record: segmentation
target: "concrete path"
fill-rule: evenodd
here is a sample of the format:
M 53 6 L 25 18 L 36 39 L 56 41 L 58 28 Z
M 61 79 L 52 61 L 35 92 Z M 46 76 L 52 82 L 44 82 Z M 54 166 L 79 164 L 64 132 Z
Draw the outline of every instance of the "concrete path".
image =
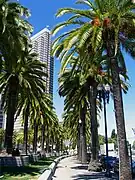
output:
M 60 161 L 60 162 L 57 166 L 55 173 L 52 179 L 55 180 L 86 180 L 90 179 L 93 180 L 97 179 L 102 180 L 108 180 L 110 179 L 111 180 L 116 178 L 105 178 L 103 173 L 96 173 L 87 171 L 87 169 L 88 165 L 83 165 L 79 163 L 76 159 L 76 157 L 68 157 L 70 158 L 66 158 Z

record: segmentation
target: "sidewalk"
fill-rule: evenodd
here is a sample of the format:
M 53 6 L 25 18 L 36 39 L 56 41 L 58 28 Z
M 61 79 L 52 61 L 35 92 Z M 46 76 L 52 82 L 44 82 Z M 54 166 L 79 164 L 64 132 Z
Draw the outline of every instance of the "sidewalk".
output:
M 89 172 L 87 169 L 88 165 L 83 165 L 78 162 L 76 158 L 77 157 L 68 157 L 70 158 L 66 158 L 60 161 L 60 162 L 57 166 L 55 173 L 52 179 L 53 180 L 86 180 L 90 179 L 93 180 L 97 179 L 102 180 L 110 180 L 108 179 L 112 180 L 116 178 L 108 178 L 104 177 L 104 174 L 102 173 Z

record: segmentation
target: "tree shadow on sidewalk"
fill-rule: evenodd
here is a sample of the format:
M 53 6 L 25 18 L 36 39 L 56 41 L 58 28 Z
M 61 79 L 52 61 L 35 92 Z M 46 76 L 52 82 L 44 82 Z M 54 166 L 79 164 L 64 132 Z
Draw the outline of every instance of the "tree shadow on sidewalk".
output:
M 102 180 L 118 180 L 116 177 L 108 178 L 104 176 L 104 173 L 91 173 L 89 174 L 80 174 L 73 176 L 72 177 L 73 180 L 86 180 L 90 179 L 97 180 L 95 179 Z
M 71 167 L 71 169 L 82 170 L 87 170 L 88 169 L 88 165 L 78 165 L 80 166 Z
M 64 168 L 63 166 L 59 165 L 55 167 L 57 168 L 55 169 Z

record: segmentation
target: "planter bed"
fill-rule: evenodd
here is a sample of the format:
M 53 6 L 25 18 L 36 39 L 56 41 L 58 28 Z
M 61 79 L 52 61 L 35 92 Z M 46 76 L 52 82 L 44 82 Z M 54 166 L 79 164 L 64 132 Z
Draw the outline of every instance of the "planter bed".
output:
M 55 158 L 56 160 L 56 157 L 49 157 L 51 158 L 47 158 L 41 159 L 36 162 L 34 162 L 26 166 L 17 167 L 7 166 L 3 166 L 2 168 L 3 178 L 0 179 L 4 180 L 31 180 L 38 179 L 41 174 L 42 174 L 44 170 L 48 168 L 50 164 L 54 161 Z

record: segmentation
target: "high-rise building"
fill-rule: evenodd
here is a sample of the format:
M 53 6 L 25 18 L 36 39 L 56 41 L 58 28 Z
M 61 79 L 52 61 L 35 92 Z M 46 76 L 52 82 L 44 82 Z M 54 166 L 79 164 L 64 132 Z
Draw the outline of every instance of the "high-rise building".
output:
M 48 76 L 49 77 L 45 78 L 46 86 L 46 93 L 52 94 L 51 95 L 53 99 L 53 81 L 54 65 L 54 60 L 52 56 L 51 58 L 51 35 L 50 31 L 46 28 L 45 28 L 33 36 L 31 38 L 32 43 L 33 51 L 37 53 L 39 56 L 40 61 L 45 62 L 47 66 L 48 67 L 44 69 Z M 14 127 L 15 130 L 19 130 L 23 128 L 21 121 L 21 116 L 16 119 Z
M 16 118 L 14 125 L 14 129 L 16 132 L 22 130 L 23 130 L 24 127 L 22 122 L 23 118 L 22 119 L 22 114 Z
M 46 92 L 52 95 L 53 97 L 53 80 L 54 64 L 54 60 L 52 56 L 51 58 L 51 52 L 50 54 L 51 48 L 51 35 L 50 31 L 46 28 L 45 28 L 36 34 L 31 38 L 33 47 L 33 51 L 39 54 L 40 61 L 45 62 L 47 66 L 47 68 L 45 70 L 48 76 L 49 77 L 45 78 L 46 84 Z

